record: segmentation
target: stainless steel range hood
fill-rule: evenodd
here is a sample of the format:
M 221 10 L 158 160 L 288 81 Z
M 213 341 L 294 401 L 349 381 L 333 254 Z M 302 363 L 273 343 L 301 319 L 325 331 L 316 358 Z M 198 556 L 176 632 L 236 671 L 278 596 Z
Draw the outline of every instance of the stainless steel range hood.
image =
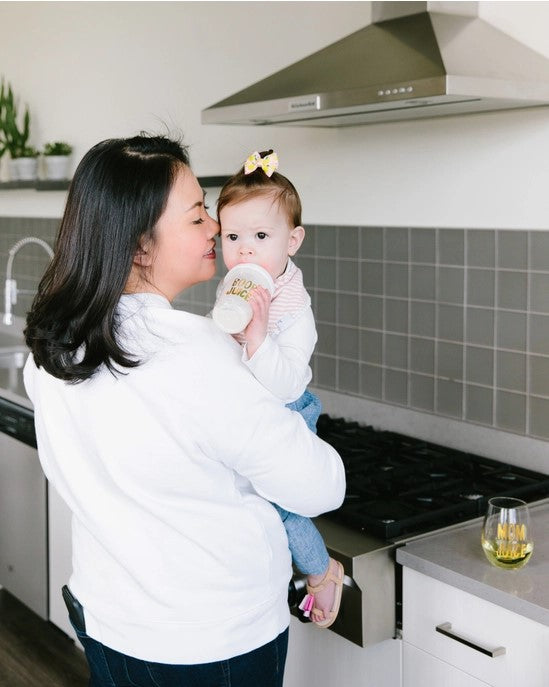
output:
M 549 105 L 549 60 L 496 28 L 477 16 L 477 2 L 373 2 L 372 7 L 374 23 L 225 99 L 202 111 L 202 122 L 206 124 L 327 126 L 332 127 Z

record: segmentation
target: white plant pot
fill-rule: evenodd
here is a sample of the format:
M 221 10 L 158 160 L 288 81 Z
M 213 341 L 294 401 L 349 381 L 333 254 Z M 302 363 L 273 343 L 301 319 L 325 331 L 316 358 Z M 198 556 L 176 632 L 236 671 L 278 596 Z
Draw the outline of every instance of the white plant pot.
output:
M 37 178 L 38 161 L 37 158 L 21 157 L 22 158 L 17 158 L 13 161 L 16 165 L 18 174 L 18 179 L 23 181 L 34 180 Z
M 8 159 L 7 163 L 9 180 L 11 181 L 15 181 L 19 179 L 19 172 L 17 160 L 13 159 Z
M 61 180 L 68 179 L 69 169 L 69 164 L 70 156 L 45 156 L 44 158 L 46 178 L 49 180 Z

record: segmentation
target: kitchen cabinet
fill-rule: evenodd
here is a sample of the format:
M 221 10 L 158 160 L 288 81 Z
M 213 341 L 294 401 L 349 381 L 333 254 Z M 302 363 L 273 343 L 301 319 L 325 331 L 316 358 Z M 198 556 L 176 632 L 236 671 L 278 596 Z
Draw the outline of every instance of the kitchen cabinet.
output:
M 428 685 L 442 684 L 454 687 L 479 687 L 484 685 L 503 687 L 509 684 L 524 684 L 530 687 L 546 687 L 549 683 L 549 627 L 412 569 L 403 567 L 403 687 L 424 687 Z M 471 644 L 466 644 L 442 633 L 440 629 L 447 630 Z
M 3 432 L 16 431 L 17 415 L 11 410 L 2 417 L 0 439 L 0 584 L 41 617 L 47 619 L 47 546 L 46 523 L 46 482 L 41 469 L 36 448 Z
M 71 512 L 52 485 L 48 483 L 48 527 L 49 549 L 49 589 L 50 607 L 49 620 L 61 629 L 72 638 L 76 640 L 76 635 L 69 621 L 67 611 L 61 595 L 61 587 L 68 583 L 72 568 Z
M 283 687 L 303 687 L 308 684 L 317 687 L 332 687 L 337 684 L 347 687 L 400 687 L 401 663 L 401 640 L 390 639 L 365 647 L 360 647 L 328 629 L 322 630 L 313 626 L 309 623 L 303 623 L 291 617 L 289 646 Z M 423 687 L 431 683 L 424 683 Z

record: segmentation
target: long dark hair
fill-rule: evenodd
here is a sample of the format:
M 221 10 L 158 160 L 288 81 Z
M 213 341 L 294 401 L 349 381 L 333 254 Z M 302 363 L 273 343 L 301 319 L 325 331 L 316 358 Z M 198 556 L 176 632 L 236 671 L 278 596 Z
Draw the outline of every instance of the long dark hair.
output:
M 37 365 L 56 377 L 74 383 L 86 380 L 103 364 L 114 374 L 115 365 L 130 368 L 140 363 L 122 349 L 117 340 L 116 306 L 128 280 L 136 251 L 144 238 L 154 239 L 154 228 L 165 208 L 171 188 L 179 169 L 190 164 L 187 149 L 180 143 L 163 136 L 142 135 L 130 138 L 104 140 L 86 153 L 74 174 L 55 246 L 54 257 L 42 279 L 27 319 L 25 338 Z

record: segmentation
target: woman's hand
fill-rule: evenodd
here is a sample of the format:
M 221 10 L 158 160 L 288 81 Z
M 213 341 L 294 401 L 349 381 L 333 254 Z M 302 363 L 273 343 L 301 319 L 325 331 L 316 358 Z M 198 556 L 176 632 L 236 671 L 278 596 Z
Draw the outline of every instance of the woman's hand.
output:
M 267 335 L 271 296 L 268 290 L 258 285 L 250 296 L 249 300 L 253 313 L 252 319 L 244 331 L 244 335 L 247 343 L 247 350 L 248 358 L 251 358 L 264 341 Z

